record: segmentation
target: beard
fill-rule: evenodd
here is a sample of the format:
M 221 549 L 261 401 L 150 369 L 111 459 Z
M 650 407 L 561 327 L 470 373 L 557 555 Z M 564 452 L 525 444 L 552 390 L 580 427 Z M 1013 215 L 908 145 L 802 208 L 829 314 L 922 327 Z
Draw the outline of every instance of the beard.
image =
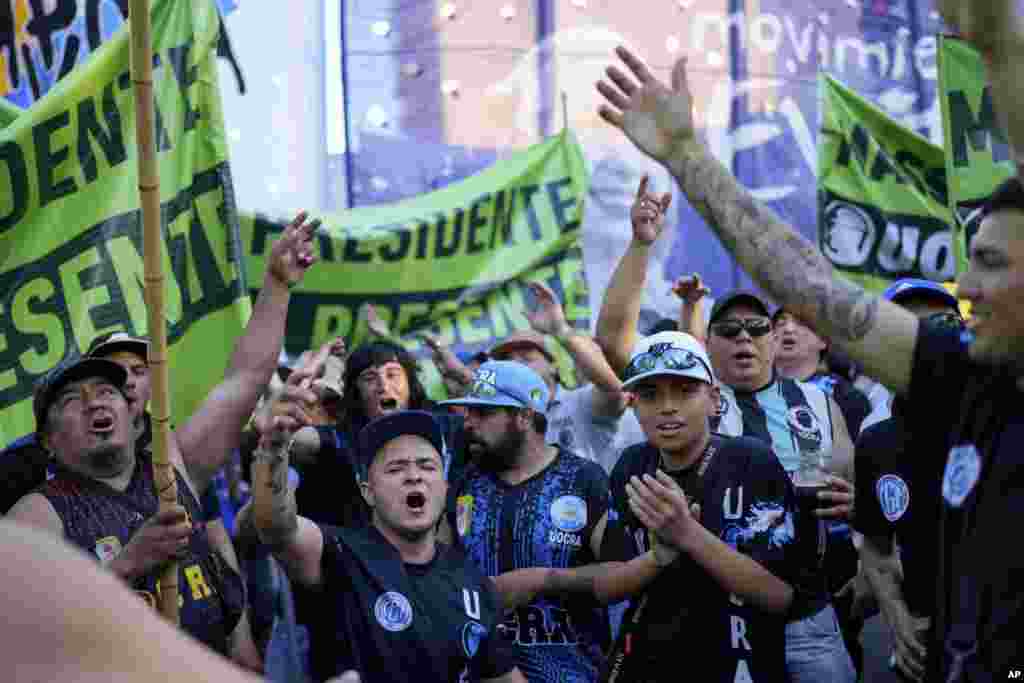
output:
M 127 449 L 122 446 L 111 444 L 102 444 L 84 453 L 82 461 L 92 474 L 102 476 L 114 476 L 121 473 L 124 467 L 129 461 Z
M 513 468 L 516 464 L 526 439 L 525 433 L 508 427 L 499 440 L 492 446 L 472 438 L 470 442 L 478 444 L 483 452 L 478 454 L 477 461 L 481 468 L 490 472 L 499 473 Z

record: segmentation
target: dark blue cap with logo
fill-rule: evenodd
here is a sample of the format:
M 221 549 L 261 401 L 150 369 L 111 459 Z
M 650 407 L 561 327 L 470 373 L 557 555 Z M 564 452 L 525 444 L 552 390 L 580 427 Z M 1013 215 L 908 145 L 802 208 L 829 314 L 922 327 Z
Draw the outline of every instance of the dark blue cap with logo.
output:
M 101 358 L 79 358 L 62 362 L 45 374 L 36 384 L 33 399 L 33 408 L 37 432 L 44 432 L 48 411 L 60 390 L 65 386 L 73 382 L 93 378 L 101 378 L 107 380 L 121 392 L 127 381 L 127 372 L 120 364 Z
M 443 428 L 434 415 L 428 411 L 416 410 L 403 410 L 390 412 L 369 422 L 358 434 L 357 462 L 358 474 L 361 481 L 365 481 L 371 464 L 379 451 L 389 442 L 401 436 L 412 435 L 422 438 L 430 443 L 440 454 L 446 478 L 450 459 L 445 441 Z

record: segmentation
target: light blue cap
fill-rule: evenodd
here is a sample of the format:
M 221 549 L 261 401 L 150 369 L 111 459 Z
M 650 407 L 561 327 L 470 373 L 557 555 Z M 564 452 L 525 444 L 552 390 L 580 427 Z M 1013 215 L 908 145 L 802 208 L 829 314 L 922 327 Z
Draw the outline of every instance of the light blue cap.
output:
M 512 408 L 529 409 L 541 414 L 546 414 L 550 398 L 549 389 L 540 376 L 526 365 L 513 361 L 488 361 L 480 366 L 476 372 L 469 392 L 464 397 L 441 402 L 441 405 L 508 407 Z

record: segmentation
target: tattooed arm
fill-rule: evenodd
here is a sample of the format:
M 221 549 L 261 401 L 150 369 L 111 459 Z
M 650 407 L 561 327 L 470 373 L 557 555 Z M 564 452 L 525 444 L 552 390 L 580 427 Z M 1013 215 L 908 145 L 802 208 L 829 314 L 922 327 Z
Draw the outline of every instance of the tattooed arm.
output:
M 908 387 L 918 322 L 910 313 L 865 291 L 833 272 L 832 266 L 816 248 L 755 199 L 696 137 L 683 59 L 673 69 L 671 90 L 656 80 L 643 62 L 622 47 L 616 52 L 634 76 L 630 77 L 613 65 L 607 71 L 611 84 L 602 81 L 596 86 L 611 106 L 601 105 L 600 116 L 623 131 L 639 148 L 669 168 L 693 206 L 701 213 L 727 249 L 753 278 L 780 304 L 843 347 L 854 358 L 860 361 L 869 375 L 900 393 Z
M 321 557 L 323 549 L 323 538 L 319 528 L 310 520 L 297 516 L 294 488 L 288 482 L 290 431 L 280 428 L 284 418 L 277 417 L 273 424 L 262 436 L 252 464 L 252 504 L 245 509 L 238 522 L 240 529 L 254 528 L 261 542 L 269 546 L 278 560 L 282 562 L 291 578 L 301 584 L 311 586 L 319 585 L 321 580 Z

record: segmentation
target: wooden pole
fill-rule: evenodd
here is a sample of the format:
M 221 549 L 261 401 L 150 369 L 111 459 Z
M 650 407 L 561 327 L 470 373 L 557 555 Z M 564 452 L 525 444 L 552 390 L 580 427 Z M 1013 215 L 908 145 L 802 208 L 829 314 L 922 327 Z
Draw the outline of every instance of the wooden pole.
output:
M 131 44 L 131 73 L 134 90 L 139 188 L 143 231 L 143 255 L 148 327 L 150 337 L 149 364 L 152 389 L 151 413 L 153 428 L 153 460 L 155 484 L 161 511 L 177 503 L 176 477 L 169 458 L 170 430 L 168 369 L 167 364 L 167 338 L 164 307 L 163 243 L 160 198 L 159 171 L 155 140 L 153 57 L 149 0 L 130 0 L 129 13 Z M 158 607 L 161 614 L 174 625 L 179 625 L 178 563 L 169 563 L 161 573 Z

